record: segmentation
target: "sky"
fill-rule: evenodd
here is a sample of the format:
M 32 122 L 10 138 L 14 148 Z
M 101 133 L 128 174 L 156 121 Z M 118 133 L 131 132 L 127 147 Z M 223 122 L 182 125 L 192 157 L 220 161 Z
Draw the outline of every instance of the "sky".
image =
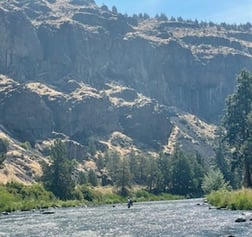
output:
M 169 17 L 181 17 L 186 20 L 194 20 L 212 22 L 216 23 L 220 23 L 224 22 L 230 24 L 245 24 L 249 21 L 252 25 L 252 0 L 95 0 L 96 4 L 100 6 L 104 4 L 108 6 L 110 10 L 112 6 L 116 6 L 117 10 L 122 14 L 126 13 L 129 15 L 141 13 L 146 13 L 153 17 L 157 14 L 164 13 Z

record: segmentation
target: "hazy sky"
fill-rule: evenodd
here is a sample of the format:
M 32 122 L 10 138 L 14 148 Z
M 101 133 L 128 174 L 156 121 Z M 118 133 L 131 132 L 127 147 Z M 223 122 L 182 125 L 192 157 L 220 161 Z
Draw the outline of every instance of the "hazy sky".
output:
M 111 9 L 112 6 L 116 6 L 119 12 L 124 13 L 131 15 L 134 13 L 146 13 L 154 17 L 157 13 L 165 13 L 169 17 L 173 16 L 177 17 L 181 16 L 184 20 L 190 19 L 194 20 L 194 19 L 206 21 L 211 21 L 217 23 L 225 22 L 230 24 L 234 23 L 238 24 L 243 23 L 243 24 L 248 22 L 252 23 L 252 0 L 94 0 L 99 6 L 103 4 L 107 5 Z

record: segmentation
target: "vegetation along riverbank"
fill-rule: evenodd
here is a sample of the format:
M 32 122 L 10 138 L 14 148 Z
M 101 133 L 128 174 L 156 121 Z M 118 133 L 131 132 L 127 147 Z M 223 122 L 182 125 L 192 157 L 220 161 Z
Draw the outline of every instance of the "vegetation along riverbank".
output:
M 72 199 L 66 200 L 61 200 L 55 197 L 55 196 L 52 192 L 46 191 L 42 184 L 36 184 L 29 186 L 24 185 L 19 183 L 8 183 L 8 184 L 0 186 L 0 195 L 1 199 L 0 206 L 0 212 L 10 212 L 19 210 L 24 211 L 35 209 L 44 209 L 52 207 L 69 207 L 85 205 L 95 205 L 108 204 L 125 203 L 127 202 L 127 198 L 116 193 L 116 191 L 111 187 L 94 187 L 87 185 L 78 186 L 73 193 Z M 181 199 L 182 196 L 167 194 L 161 194 L 157 195 L 151 194 L 138 188 L 131 192 L 131 197 L 133 201 L 149 201 L 168 200 Z
M 222 190 L 210 193 L 207 197 L 207 201 L 212 205 L 218 208 L 227 208 L 233 210 L 252 210 L 252 190 L 250 189 L 244 189 L 246 188 L 234 191 Z

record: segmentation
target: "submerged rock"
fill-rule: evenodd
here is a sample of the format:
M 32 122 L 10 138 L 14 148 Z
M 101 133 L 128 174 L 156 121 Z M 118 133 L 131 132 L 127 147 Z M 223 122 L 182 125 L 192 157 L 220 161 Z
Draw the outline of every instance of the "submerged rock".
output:
M 242 222 L 246 222 L 246 218 L 240 217 L 236 219 L 235 222 L 239 222 L 238 223 Z
M 8 214 L 10 213 L 5 211 L 0 214 L 2 215 L 10 215 Z

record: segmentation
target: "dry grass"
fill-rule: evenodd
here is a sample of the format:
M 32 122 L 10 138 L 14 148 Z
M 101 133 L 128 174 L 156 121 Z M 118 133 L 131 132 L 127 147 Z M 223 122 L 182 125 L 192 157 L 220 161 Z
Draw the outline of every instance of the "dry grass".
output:
M 41 83 L 35 82 L 31 83 L 26 84 L 27 88 L 28 88 L 32 91 L 36 92 L 37 94 L 42 95 L 42 96 L 47 95 L 51 97 L 54 97 L 63 96 L 64 94 L 49 87 Z
M 103 195 L 107 194 L 111 194 L 114 193 L 115 190 L 113 186 L 98 186 L 93 188 L 95 189 L 93 190 L 97 191 Z
M 247 189 L 243 188 L 243 189 L 232 191 L 222 190 L 214 192 L 213 192 L 207 196 L 207 201 L 208 199 L 209 203 L 217 207 L 222 208 L 228 208 L 234 210 L 252 210 L 252 189 Z
M 0 138 L 7 141 L 8 145 L 8 151 L 6 155 L 6 159 L 0 169 L 0 183 L 5 184 L 11 182 L 16 182 L 28 185 L 34 183 L 34 177 L 42 175 L 42 170 L 39 162 L 44 158 L 37 155 L 33 155 L 31 150 L 27 150 L 21 146 L 22 145 L 2 131 L 0 129 Z

